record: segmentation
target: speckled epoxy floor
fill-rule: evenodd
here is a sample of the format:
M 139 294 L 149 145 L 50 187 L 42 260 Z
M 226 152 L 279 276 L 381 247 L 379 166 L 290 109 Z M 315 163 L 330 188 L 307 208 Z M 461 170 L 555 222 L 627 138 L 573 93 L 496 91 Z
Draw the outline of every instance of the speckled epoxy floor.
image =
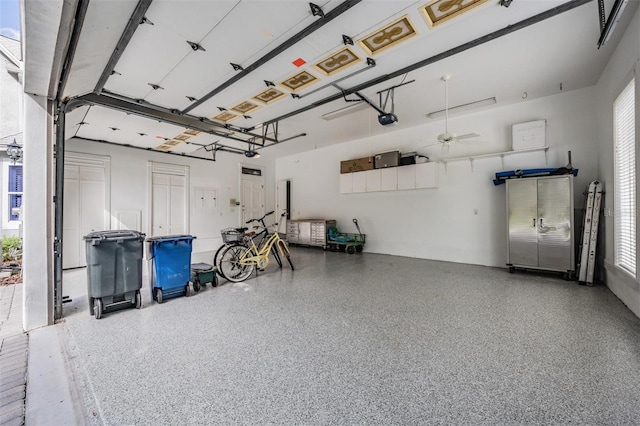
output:
M 550 276 L 515 273 L 502 269 L 371 254 L 351 255 L 294 247 L 295 270 L 273 268 L 241 284 L 223 283 L 219 288 L 208 287 L 190 298 L 174 298 L 160 305 L 150 301 L 148 288 L 143 288 L 143 310 L 129 309 L 105 315 L 100 321 L 89 316 L 84 271 L 72 271 L 65 274 L 65 290 L 74 300 L 65 306 L 66 348 L 89 423 L 117 425 L 221 424 L 377 424 L 640 424 L 640 321 L 605 286 L 585 287 Z

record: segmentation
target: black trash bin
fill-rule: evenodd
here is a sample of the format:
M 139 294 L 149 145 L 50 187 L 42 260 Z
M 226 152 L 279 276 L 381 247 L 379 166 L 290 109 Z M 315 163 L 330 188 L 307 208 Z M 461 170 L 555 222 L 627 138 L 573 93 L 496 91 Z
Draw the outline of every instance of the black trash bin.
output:
M 88 294 L 90 311 L 97 319 L 101 318 L 102 314 L 107 308 L 127 304 L 140 310 L 142 304 L 140 290 L 142 286 L 142 267 L 144 234 L 136 231 L 124 230 L 110 230 L 94 232 L 84 236 L 86 251 L 87 275 Z

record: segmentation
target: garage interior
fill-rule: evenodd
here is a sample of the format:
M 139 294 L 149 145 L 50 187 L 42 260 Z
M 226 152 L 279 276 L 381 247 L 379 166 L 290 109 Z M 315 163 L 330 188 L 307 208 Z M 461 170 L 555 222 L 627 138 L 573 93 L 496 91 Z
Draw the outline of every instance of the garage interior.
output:
M 553 274 L 508 271 L 506 189 L 492 181 L 496 171 L 567 166 L 568 159 L 579 171 L 573 180 L 574 238 L 578 239 L 586 187 L 595 179 L 604 183 L 603 213 L 614 207 L 613 101 L 640 59 L 640 14 L 637 1 L 556 0 L 368 1 L 117 1 L 24 2 L 23 41 L 25 104 L 25 180 L 43 192 L 25 195 L 25 330 L 54 324 L 67 364 L 75 420 L 91 424 L 425 424 L 638 423 L 638 341 L 640 307 L 637 280 L 619 269 L 614 262 L 614 215 L 602 215 L 596 286 L 587 287 Z M 135 229 L 149 235 L 194 234 L 192 261 L 210 263 L 221 242 L 220 231 L 272 210 L 293 220 L 313 219 L 335 220 L 339 229 L 353 233 L 355 217 L 367 237 L 363 253 L 349 254 L 292 244 L 295 271 L 274 265 L 243 283 L 227 283 L 159 306 L 151 300 L 148 273 L 144 275 L 143 309 L 118 311 L 98 321 L 89 317 L 83 235 L 99 229 Z M 407 190 L 373 187 L 357 192 L 341 173 L 340 162 L 394 151 L 419 154 L 432 172 L 428 185 Z M 514 150 L 513 124 L 544 121 L 545 143 L 532 149 Z M 42 231 L 28 231 L 30 223 L 47 223 Z

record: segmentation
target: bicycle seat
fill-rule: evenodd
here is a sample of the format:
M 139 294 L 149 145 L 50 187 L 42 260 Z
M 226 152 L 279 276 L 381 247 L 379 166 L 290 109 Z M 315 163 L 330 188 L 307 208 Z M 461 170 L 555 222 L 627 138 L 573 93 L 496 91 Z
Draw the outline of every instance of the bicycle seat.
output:
M 249 229 L 245 227 L 240 227 L 242 228 L 235 228 L 236 230 L 237 231 L 242 233 L 243 232 L 247 231 Z

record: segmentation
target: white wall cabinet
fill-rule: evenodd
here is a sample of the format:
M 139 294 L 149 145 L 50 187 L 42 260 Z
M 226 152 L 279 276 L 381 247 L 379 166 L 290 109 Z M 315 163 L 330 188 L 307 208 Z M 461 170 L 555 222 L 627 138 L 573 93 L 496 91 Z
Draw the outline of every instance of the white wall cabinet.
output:
M 402 190 L 433 188 L 438 188 L 438 163 L 423 163 L 411 165 L 370 170 L 361 172 L 340 174 L 340 191 L 342 194 L 366 192 L 372 192 Z
M 416 173 L 415 169 L 416 165 L 406 165 L 408 166 L 398 167 L 397 170 L 397 190 L 407 190 L 416 188 Z
M 372 170 L 364 171 L 366 182 L 366 192 L 376 192 L 381 191 L 381 169 L 376 169 Z
M 398 171 L 399 167 L 380 169 L 380 189 L 383 191 L 391 191 L 399 189 L 397 185 L 398 179 Z

